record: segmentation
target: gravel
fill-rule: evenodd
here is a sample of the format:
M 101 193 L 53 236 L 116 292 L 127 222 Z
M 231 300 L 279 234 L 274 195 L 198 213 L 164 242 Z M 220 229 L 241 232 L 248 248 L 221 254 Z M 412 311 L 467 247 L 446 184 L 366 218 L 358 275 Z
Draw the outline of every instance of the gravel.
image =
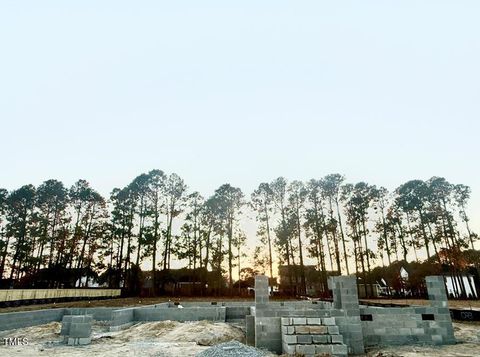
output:
M 196 357 L 264 357 L 270 355 L 268 352 L 252 347 L 243 344 L 237 341 L 232 340 L 232 341 L 227 342 L 216 345 L 201 352 L 196 355 Z

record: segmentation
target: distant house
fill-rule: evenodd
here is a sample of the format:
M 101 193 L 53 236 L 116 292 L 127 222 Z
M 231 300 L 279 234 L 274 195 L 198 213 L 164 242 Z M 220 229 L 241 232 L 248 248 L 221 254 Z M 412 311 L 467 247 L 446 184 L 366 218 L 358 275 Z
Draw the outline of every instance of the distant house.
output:
M 376 298 L 384 295 L 387 288 L 383 287 L 378 283 L 367 284 L 359 283 L 358 285 L 357 283 L 358 293 L 358 297 L 361 298 Z
M 100 284 L 93 278 L 85 276 L 80 277 L 82 278 L 77 279 L 75 283 L 75 287 L 79 288 L 84 287 L 88 287 L 92 288 L 96 287 L 100 287 Z
M 445 279 L 447 294 L 451 297 L 461 297 L 460 293 L 463 287 L 465 290 L 467 297 L 478 297 L 478 293 L 476 288 L 474 276 L 466 273 L 460 274 L 454 274 L 451 272 L 431 272 L 430 275 L 443 275 Z M 415 290 L 415 286 L 424 285 L 424 283 L 418 281 L 421 277 L 425 275 L 425 271 L 422 275 L 417 275 L 410 265 L 410 267 L 401 265 L 398 270 L 399 284 L 394 287 L 388 286 L 389 294 L 395 295 L 414 296 L 419 293 Z
M 306 295 L 311 296 L 325 296 L 330 295 L 327 286 L 327 280 L 329 276 L 340 275 L 336 272 L 328 271 L 324 272 L 317 270 L 316 266 L 312 265 L 304 265 L 306 289 Z M 290 266 L 290 270 L 287 265 L 281 265 L 279 268 L 279 290 L 280 294 L 297 295 L 302 291 L 301 284 L 301 271 L 300 266 Z
M 191 269 L 184 268 L 180 269 L 173 269 L 156 271 L 156 290 L 167 295 L 174 295 L 189 296 L 213 293 L 219 292 L 226 288 L 226 282 L 223 276 L 217 272 L 212 272 L 205 269 Z M 142 295 L 150 295 L 153 291 L 153 277 L 151 271 L 142 272 L 143 278 Z

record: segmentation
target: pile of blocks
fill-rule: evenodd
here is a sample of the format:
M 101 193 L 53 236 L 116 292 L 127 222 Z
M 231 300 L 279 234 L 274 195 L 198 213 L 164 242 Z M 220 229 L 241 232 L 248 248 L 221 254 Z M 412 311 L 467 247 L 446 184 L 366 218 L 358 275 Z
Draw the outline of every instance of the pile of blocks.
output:
M 79 345 L 86 345 L 91 343 L 91 330 L 93 318 L 92 315 L 65 315 L 62 320 L 62 324 L 61 333 L 60 333 L 63 337 L 65 343 L 72 346 Z
M 289 355 L 300 354 L 307 356 L 314 356 L 320 354 L 339 356 L 347 356 L 348 352 L 348 347 L 343 342 L 343 336 L 339 333 L 339 329 L 335 322 L 335 317 L 317 318 L 293 317 L 284 317 L 281 319 L 282 339 L 282 352 Z

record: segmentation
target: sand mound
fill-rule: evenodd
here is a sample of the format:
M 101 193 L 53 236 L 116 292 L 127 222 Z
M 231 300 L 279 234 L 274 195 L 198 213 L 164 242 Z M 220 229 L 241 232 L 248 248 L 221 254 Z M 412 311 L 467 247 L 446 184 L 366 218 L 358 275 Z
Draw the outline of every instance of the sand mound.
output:
M 16 337 L 27 337 L 30 341 L 45 340 L 54 340 L 58 338 L 60 333 L 61 327 L 61 322 L 51 322 L 51 323 L 18 329 L 14 330 L 0 331 L 0 338 L 15 336 Z
M 226 323 L 214 323 L 206 321 L 190 322 L 181 323 L 174 321 L 163 321 L 161 322 L 150 322 L 137 324 L 128 329 L 109 335 L 115 340 L 120 340 L 125 342 L 146 340 L 177 342 L 193 342 L 199 345 L 208 346 L 232 340 L 236 340 L 242 342 L 244 339 L 244 334 L 241 329 Z

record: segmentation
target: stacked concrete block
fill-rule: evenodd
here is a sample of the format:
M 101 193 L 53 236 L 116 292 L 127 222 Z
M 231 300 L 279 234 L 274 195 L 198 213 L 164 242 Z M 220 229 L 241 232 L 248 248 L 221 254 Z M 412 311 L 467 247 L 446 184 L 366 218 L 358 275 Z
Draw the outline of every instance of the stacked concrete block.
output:
M 246 340 L 246 344 L 250 346 L 255 346 L 255 316 L 249 315 L 247 315 L 245 319 L 245 328 Z
M 163 321 L 168 320 L 184 322 L 187 321 L 199 321 L 201 320 L 225 322 L 226 316 L 226 307 L 188 307 L 183 309 L 173 308 L 148 308 L 134 309 L 133 320 L 134 322 L 143 321 Z
M 282 353 L 281 326 L 281 317 L 255 317 L 255 347 L 262 349 L 266 349 L 272 352 L 278 353 Z
M 436 309 L 434 316 L 436 324 L 440 330 L 433 334 L 432 335 L 432 339 L 435 344 L 452 344 L 456 342 L 454 335 L 450 312 L 448 308 L 448 300 L 446 292 L 444 278 L 441 276 L 427 276 L 426 281 L 428 294 L 431 307 Z
M 282 352 L 289 355 L 300 354 L 307 356 L 314 356 L 320 354 L 326 354 L 336 356 L 347 356 L 348 348 L 343 342 L 343 337 L 339 332 L 339 328 L 336 326 L 334 317 L 320 318 L 288 317 L 281 318 L 282 338 Z
M 66 309 L 61 308 L 61 309 L 38 310 L 36 311 L 20 312 L 0 313 L 0 331 L 20 328 L 32 326 L 49 323 L 55 321 L 61 321 Z
M 77 345 L 85 345 L 90 344 L 91 340 L 91 331 L 92 323 L 93 319 L 91 315 L 64 315 L 62 322 L 61 335 L 62 335 L 66 344 L 74 346 Z
M 345 311 L 347 315 L 358 315 L 359 307 L 358 292 L 357 290 L 356 277 L 352 276 L 338 276 L 330 278 L 330 283 L 333 292 L 334 308 L 341 309 Z
M 366 346 L 383 345 L 428 344 L 438 345 L 445 344 L 452 344 L 456 342 L 454 336 L 443 277 L 439 276 L 428 276 L 426 280 L 431 307 L 370 308 L 361 308 L 360 314 L 369 318 L 362 321 L 363 329 L 365 337 L 365 342 Z
M 429 300 L 432 307 L 443 308 L 448 308 L 448 300 L 445 288 L 445 284 L 443 276 L 428 276 L 425 278 L 426 282 Z
M 134 324 L 134 312 L 136 308 L 123 308 L 125 309 L 120 309 L 112 311 L 112 321 L 111 319 L 110 324 L 109 331 L 119 331 L 128 328 Z
M 368 308 L 361 308 L 360 313 L 364 316 L 369 316 L 368 320 L 362 322 L 366 346 L 387 345 L 426 344 L 443 344 L 454 343 L 452 326 L 448 315 L 437 314 L 438 309 L 429 307 L 416 307 L 380 308 L 370 307 Z
M 343 336 L 345 344 L 348 345 L 349 353 L 356 354 L 360 354 L 364 353 L 364 339 L 359 310 L 359 304 L 356 277 L 352 276 L 338 276 L 330 278 L 329 285 L 333 292 L 334 304 L 333 302 L 334 309 L 331 311 L 332 315 L 336 315 L 336 319 L 340 332 Z
M 234 322 L 245 319 L 247 315 L 250 315 L 251 311 L 250 306 L 227 306 L 225 307 L 226 313 L 225 320 L 228 322 Z
M 257 309 L 265 308 L 268 306 L 269 300 L 269 292 L 268 277 L 264 275 L 259 275 L 255 276 L 255 305 Z

